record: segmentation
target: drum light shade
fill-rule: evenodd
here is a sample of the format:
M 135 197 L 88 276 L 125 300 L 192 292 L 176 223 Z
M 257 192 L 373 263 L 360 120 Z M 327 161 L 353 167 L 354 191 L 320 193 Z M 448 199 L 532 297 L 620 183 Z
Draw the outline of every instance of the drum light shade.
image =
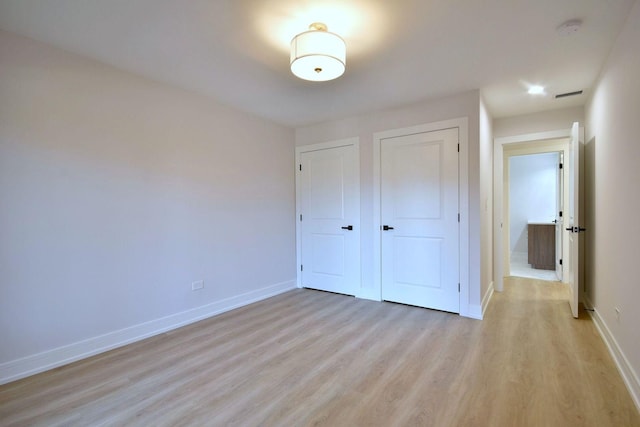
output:
M 292 39 L 291 46 L 290 66 L 293 74 L 302 79 L 312 81 L 328 81 L 339 77 L 345 72 L 346 56 L 346 46 L 344 40 L 339 36 L 333 33 L 328 32 L 326 25 L 319 23 L 315 23 L 310 26 L 308 31 L 299 34 Z

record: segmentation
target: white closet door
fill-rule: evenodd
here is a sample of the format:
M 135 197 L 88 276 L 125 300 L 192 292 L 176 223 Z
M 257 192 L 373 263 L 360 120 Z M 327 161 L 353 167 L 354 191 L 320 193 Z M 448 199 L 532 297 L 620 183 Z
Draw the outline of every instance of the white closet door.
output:
M 300 169 L 301 201 L 300 206 L 301 222 L 301 283 L 304 287 L 351 295 L 355 295 L 360 285 L 360 265 L 359 261 L 360 245 L 358 184 L 356 151 L 353 145 L 344 146 L 300 153 Z
M 579 250 L 580 244 L 580 232 L 585 231 L 580 225 L 580 204 L 579 193 L 580 155 L 579 122 L 574 122 L 571 131 L 569 170 L 569 214 L 567 231 L 569 231 L 569 275 L 568 279 L 570 294 L 569 301 L 573 317 L 578 319 L 579 313 L 579 300 L 580 268 Z
M 381 217 L 383 226 L 381 248 L 381 270 L 382 298 L 386 300 L 452 312 L 459 312 L 459 253 L 458 186 L 458 129 L 447 129 L 385 139 L 381 141 Z

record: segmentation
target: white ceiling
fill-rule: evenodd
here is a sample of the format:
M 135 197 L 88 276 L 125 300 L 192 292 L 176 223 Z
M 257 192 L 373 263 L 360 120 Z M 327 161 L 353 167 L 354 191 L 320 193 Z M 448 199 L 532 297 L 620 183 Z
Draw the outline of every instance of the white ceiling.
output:
M 221 102 L 289 126 L 298 126 L 376 110 L 390 108 L 474 89 L 480 89 L 494 118 L 584 104 L 627 14 L 635 0 L 225 0 L 0 0 L 0 28 L 68 50 L 144 76 L 211 96 Z M 341 34 L 347 44 L 347 72 L 332 82 L 316 83 L 296 79 L 288 69 L 290 39 L 316 21 L 325 22 L 331 31 Z M 556 28 L 570 18 L 584 21 L 580 31 L 565 38 L 556 34 Z M 525 93 L 527 83 L 545 84 L 549 95 L 533 97 Z M 553 95 L 583 89 L 586 94 L 557 101 Z

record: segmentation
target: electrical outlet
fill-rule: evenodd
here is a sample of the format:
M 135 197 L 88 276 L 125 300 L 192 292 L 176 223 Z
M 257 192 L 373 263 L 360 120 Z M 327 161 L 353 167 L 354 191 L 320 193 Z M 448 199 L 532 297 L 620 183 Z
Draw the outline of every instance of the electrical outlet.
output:
M 620 315 L 621 313 L 619 308 L 617 307 L 614 308 L 616 315 L 616 319 L 618 323 L 620 320 Z
M 203 280 L 198 280 L 200 281 L 196 281 L 192 282 L 191 286 L 192 290 L 193 291 L 201 289 L 204 287 L 204 283 Z

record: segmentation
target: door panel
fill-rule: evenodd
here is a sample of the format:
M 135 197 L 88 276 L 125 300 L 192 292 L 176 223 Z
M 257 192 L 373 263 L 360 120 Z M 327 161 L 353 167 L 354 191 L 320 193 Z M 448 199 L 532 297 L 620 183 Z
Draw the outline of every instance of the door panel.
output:
M 441 215 L 441 173 L 440 168 L 442 160 L 442 148 L 440 144 L 414 144 L 410 145 L 400 145 L 396 147 L 392 156 L 394 176 L 390 188 L 394 201 L 395 217 L 405 219 L 438 219 Z M 421 191 L 422 197 L 416 197 L 417 188 Z
M 324 150 L 321 152 L 303 153 L 303 164 L 308 170 L 308 175 L 310 179 L 309 196 L 309 200 L 311 204 L 309 213 L 315 219 L 343 219 L 345 198 L 344 187 L 345 179 L 349 179 L 345 172 L 344 155 L 340 149 L 332 149 L 336 152 L 328 152 Z
M 313 269 L 313 273 L 337 276 L 344 276 L 344 270 L 345 240 L 343 235 L 311 233 L 312 247 L 312 261 L 311 266 Z
M 357 160 L 355 146 L 351 145 L 301 153 L 300 204 L 301 222 L 301 284 L 305 287 L 333 292 L 355 295 L 359 286 L 360 276 L 359 253 L 359 209 L 357 193 L 359 191 L 355 164 Z M 350 224 L 352 229 L 347 229 Z
M 570 147 L 569 178 L 569 216 L 568 220 L 569 240 L 569 282 L 570 296 L 569 301 L 573 317 L 578 318 L 579 290 L 580 277 L 579 272 L 579 252 L 580 230 L 579 193 L 580 144 L 579 137 L 579 125 L 577 122 L 572 125 Z
M 556 216 L 555 220 L 556 228 L 555 232 L 556 254 L 556 275 L 559 281 L 563 281 L 563 265 L 561 264 L 563 256 L 563 245 L 564 223 L 563 217 L 564 211 L 564 168 L 557 168 L 557 181 Z M 564 165 L 564 156 L 563 152 L 558 153 L 559 159 L 559 164 Z
M 388 229 L 381 231 L 381 257 L 382 299 L 392 301 L 459 313 L 459 271 L 458 174 L 458 129 L 450 129 L 385 139 L 381 141 L 381 220 Z
M 394 267 L 398 270 L 395 272 L 396 282 L 400 284 L 414 286 L 436 288 L 442 288 L 440 269 L 442 259 L 443 239 L 438 239 L 418 237 L 411 237 L 393 236 L 394 260 Z

